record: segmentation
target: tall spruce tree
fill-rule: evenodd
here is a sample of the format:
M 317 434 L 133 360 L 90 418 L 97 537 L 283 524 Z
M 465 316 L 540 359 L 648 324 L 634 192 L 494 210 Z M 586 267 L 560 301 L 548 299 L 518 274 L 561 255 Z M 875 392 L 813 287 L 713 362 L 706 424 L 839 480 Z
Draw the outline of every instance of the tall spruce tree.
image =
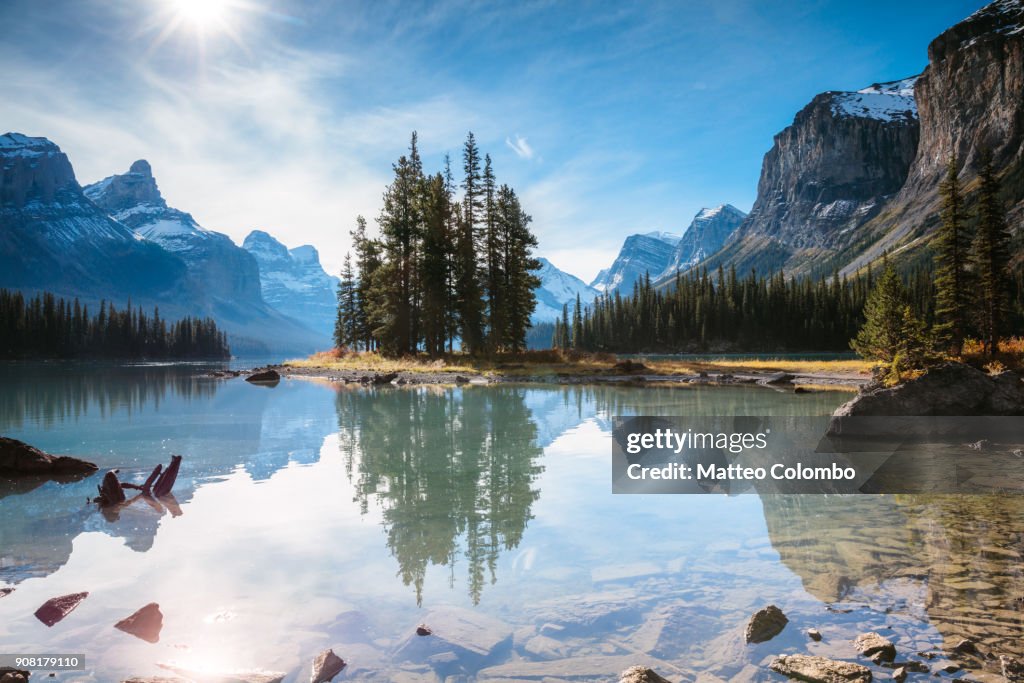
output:
M 498 192 L 498 217 L 501 251 L 500 255 L 502 280 L 500 288 L 502 292 L 501 302 L 502 314 L 498 321 L 504 325 L 504 343 L 510 351 L 517 352 L 525 348 L 527 332 L 530 326 L 530 318 L 536 306 L 536 289 L 540 284 L 540 279 L 533 273 L 542 266 L 532 253 L 539 243 L 529 228 L 532 218 L 524 212 L 516 193 L 508 185 L 502 185 Z
M 936 299 L 934 332 L 937 341 L 956 355 L 960 354 L 968 329 L 971 300 L 971 291 L 967 266 L 971 241 L 967 228 L 963 192 L 960 184 L 958 160 L 955 156 L 948 161 L 946 175 L 940 186 L 940 194 L 942 202 L 942 221 L 936 242 Z
M 433 357 L 443 355 L 448 337 L 449 306 L 449 254 L 451 242 L 447 231 L 450 211 L 449 201 L 444 179 L 440 173 L 428 179 L 425 186 L 423 209 L 424 228 L 423 251 L 421 262 L 420 288 L 422 292 L 422 301 L 420 325 L 423 334 L 424 350 Z
M 1011 279 L 1009 269 L 1012 237 L 1007 225 L 1005 210 L 1000 199 L 1000 185 L 994 166 L 991 150 L 985 149 L 980 156 L 977 213 L 977 225 L 972 250 L 971 258 L 976 279 L 976 323 L 989 356 L 994 356 L 1009 313 L 1009 299 L 1011 288 Z
M 456 249 L 456 296 L 459 315 L 459 331 L 464 348 L 471 354 L 477 354 L 482 350 L 484 342 L 483 316 L 484 306 L 481 293 L 478 263 L 478 244 L 483 212 L 483 190 L 481 186 L 480 155 L 473 133 L 469 132 L 463 148 L 463 197 Z

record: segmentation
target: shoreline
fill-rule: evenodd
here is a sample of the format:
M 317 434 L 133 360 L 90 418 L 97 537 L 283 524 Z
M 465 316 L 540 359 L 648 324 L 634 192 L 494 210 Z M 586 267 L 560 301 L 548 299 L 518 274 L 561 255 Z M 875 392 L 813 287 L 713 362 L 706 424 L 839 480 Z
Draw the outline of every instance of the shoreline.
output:
M 309 364 L 298 365 L 286 363 L 255 367 L 249 373 L 275 371 L 283 377 L 313 378 L 346 384 L 373 385 L 484 385 L 503 384 L 616 385 L 642 387 L 661 386 L 725 386 L 748 385 L 763 386 L 784 392 L 800 392 L 822 390 L 856 391 L 871 381 L 870 374 L 846 369 L 805 371 L 777 369 L 770 367 L 751 369 L 738 362 L 735 367 L 714 363 L 692 363 L 684 370 L 666 372 L 663 368 L 640 365 L 634 367 L 627 365 L 625 370 L 591 370 L 560 365 L 538 368 L 534 371 L 521 366 L 504 371 L 500 369 L 483 371 L 435 369 L 382 369 Z M 792 364 L 782 363 L 781 368 Z

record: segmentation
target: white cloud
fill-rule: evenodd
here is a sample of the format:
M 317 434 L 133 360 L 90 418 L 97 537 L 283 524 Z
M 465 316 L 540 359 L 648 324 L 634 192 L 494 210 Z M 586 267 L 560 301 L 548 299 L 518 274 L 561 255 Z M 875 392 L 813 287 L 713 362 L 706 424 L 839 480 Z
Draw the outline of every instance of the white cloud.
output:
M 534 158 L 535 153 L 533 149 L 528 143 L 526 139 L 517 134 L 516 134 L 514 143 L 510 138 L 506 137 L 505 144 L 520 158 L 529 160 Z

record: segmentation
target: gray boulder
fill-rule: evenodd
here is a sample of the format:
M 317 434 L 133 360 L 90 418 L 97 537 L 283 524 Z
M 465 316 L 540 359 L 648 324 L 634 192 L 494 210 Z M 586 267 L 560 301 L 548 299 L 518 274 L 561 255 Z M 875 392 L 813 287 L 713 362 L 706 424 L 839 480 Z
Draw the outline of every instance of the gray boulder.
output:
M 1016 373 L 1009 371 L 993 376 L 967 365 L 951 362 L 932 368 L 920 377 L 889 388 L 879 387 L 867 390 L 838 408 L 834 413 L 835 417 L 874 416 L 1007 416 L 1024 415 L 1024 383 Z
M 788 622 L 788 618 L 784 614 L 776 605 L 770 605 L 754 613 L 748 622 L 745 632 L 745 639 L 747 644 L 765 642 L 773 638 L 783 630 Z
M 670 683 L 668 680 L 661 676 L 651 669 L 643 666 L 633 666 L 621 673 L 619 683 Z
M 790 678 L 811 683 L 870 683 L 872 679 L 872 672 L 866 667 L 855 663 L 832 660 L 823 657 L 794 654 L 777 656 L 769 665 L 771 669 Z

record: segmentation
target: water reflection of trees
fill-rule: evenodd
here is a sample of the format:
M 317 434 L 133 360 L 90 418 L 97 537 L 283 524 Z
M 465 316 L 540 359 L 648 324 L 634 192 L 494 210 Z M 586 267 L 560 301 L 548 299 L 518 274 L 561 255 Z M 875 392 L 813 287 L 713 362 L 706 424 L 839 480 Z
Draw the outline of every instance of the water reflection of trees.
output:
M 77 420 L 92 411 L 104 418 L 122 410 L 130 415 L 145 406 L 158 409 L 167 396 L 189 399 L 208 399 L 217 392 L 219 381 L 199 376 L 203 370 L 194 366 L 182 365 L 161 366 L 66 363 L 11 363 L 0 365 L 0 380 L 4 385 L 4 391 L 0 392 L 0 429 L 15 429 L 23 427 L 27 421 L 47 428 Z
M 968 495 L 826 496 L 772 495 L 762 497 L 769 536 L 783 563 L 800 576 L 807 591 L 824 602 L 834 602 L 853 595 L 875 595 L 884 601 L 890 590 L 896 595 L 899 582 L 915 582 L 924 589 L 924 604 L 907 606 L 923 610 L 942 635 L 947 652 L 963 638 L 972 639 L 986 652 L 1024 656 L 1024 602 L 1020 599 L 1024 585 L 1024 533 L 1020 530 L 1024 512 L 1024 496 Z M 974 662 L 977 668 L 998 669 L 997 661 Z
M 468 592 L 475 605 L 480 600 L 486 581 L 495 582 L 499 553 L 519 545 L 540 491 L 533 487 L 543 468 L 538 463 L 542 450 L 537 443 L 537 429 L 521 388 L 500 387 L 472 390 L 426 387 L 413 390 L 340 390 L 336 403 L 342 444 L 349 476 L 356 486 L 356 499 L 365 513 L 373 499 L 382 509 L 388 547 L 399 564 L 399 572 L 406 585 L 414 585 L 418 603 L 422 602 L 425 572 L 431 564 L 450 568 L 450 582 L 454 586 L 460 555 L 467 561 Z

